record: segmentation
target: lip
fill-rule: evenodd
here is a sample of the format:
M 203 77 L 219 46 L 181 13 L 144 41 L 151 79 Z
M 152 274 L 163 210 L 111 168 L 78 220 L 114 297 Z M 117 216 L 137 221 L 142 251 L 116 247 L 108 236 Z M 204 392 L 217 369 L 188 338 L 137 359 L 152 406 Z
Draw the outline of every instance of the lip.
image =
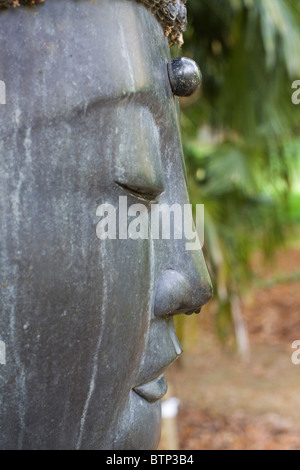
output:
M 153 403 L 162 399 L 165 394 L 166 394 L 168 387 L 166 380 L 163 374 L 153 380 L 137 386 L 133 388 L 133 391 L 150 403 Z
M 172 316 L 167 319 L 156 317 L 151 320 L 148 343 L 145 350 L 145 358 L 140 372 L 132 389 L 135 393 L 150 403 L 160 401 L 166 393 L 168 388 L 167 383 L 163 374 L 168 367 L 181 355 L 182 349 L 176 335 Z

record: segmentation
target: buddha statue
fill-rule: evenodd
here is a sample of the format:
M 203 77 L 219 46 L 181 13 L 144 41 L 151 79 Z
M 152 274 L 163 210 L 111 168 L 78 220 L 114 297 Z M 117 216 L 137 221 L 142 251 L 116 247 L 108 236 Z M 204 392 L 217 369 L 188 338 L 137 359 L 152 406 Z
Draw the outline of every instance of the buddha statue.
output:
M 118 217 L 130 221 L 130 213 L 123 214 L 119 203 L 126 200 L 127 207 L 142 205 L 150 212 L 151 205 L 189 204 L 181 141 L 179 103 L 174 91 L 177 86 L 189 91 L 189 76 L 170 56 L 170 44 L 181 41 L 186 22 L 184 2 L 160 0 L 62 0 L 30 1 L 0 0 L 0 78 L 6 86 L 6 104 L 0 104 L 0 213 L 1 233 L 0 256 L 1 269 L 0 340 L 5 352 L 5 364 L 0 364 L 0 449 L 155 449 L 159 443 L 161 420 L 161 400 L 167 389 L 163 371 L 182 353 L 174 328 L 173 316 L 198 311 L 212 296 L 211 284 L 201 250 L 187 250 L 184 237 L 172 240 L 123 236 L 117 223 L 117 238 L 99 237 L 96 229 L 102 217 L 96 209 L 106 204 L 117 208 Z

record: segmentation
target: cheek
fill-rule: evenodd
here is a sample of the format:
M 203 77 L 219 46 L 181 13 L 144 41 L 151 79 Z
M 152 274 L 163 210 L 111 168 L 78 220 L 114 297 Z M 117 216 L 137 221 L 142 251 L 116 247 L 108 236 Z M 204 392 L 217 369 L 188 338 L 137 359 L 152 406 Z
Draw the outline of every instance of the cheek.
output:
M 103 284 L 101 296 L 102 300 L 101 311 L 102 337 L 100 348 L 100 358 L 105 358 L 105 363 L 99 365 L 99 370 L 103 382 L 108 383 L 110 388 L 114 390 L 111 395 L 113 400 L 120 403 L 127 399 L 129 391 L 137 384 L 137 378 L 141 365 L 146 344 L 148 340 L 153 299 L 151 291 L 150 244 L 148 240 L 107 240 L 98 242 L 101 253 L 101 268 L 103 275 Z
M 135 371 L 141 358 L 148 332 L 152 306 L 150 256 L 150 245 L 148 240 L 107 240 L 99 242 L 101 253 L 103 276 L 103 285 L 102 302 L 106 304 L 104 325 L 105 333 L 107 340 L 105 352 L 110 355 L 112 363 L 116 362 L 126 370 Z
M 128 405 L 130 409 L 130 415 L 139 420 L 135 407 L 138 403 L 131 402 L 131 395 L 136 395 L 140 399 L 131 389 L 137 384 L 137 378 L 144 356 L 145 345 L 149 335 L 150 313 L 149 306 L 151 302 L 149 259 L 150 254 L 148 241 L 118 240 L 98 240 L 96 248 L 98 255 L 98 269 L 101 273 L 101 281 L 98 287 L 98 325 L 94 324 L 94 329 L 97 333 L 89 347 L 89 369 L 87 383 L 84 387 L 86 391 L 84 405 L 84 412 L 80 419 L 82 432 L 81 433 L 80 448 L 111 448 L 119 421 L 121 416 L 128 416 Z

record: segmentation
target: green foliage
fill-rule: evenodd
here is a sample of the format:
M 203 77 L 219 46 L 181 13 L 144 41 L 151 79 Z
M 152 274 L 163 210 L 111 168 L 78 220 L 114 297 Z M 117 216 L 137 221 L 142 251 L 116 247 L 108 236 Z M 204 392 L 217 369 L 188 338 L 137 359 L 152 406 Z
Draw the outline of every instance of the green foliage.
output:
M 269 257 L 284 238 L 284 226 L 289 208 L 295 221 L 300 200 L 291 196 L 292 178 L 298 156 L 299 145 L 293 144 L 299 124 L 299 110 L 291 101 L 293 80 L 300 79 L 300 3 L 293 0 L 188 0 L 189 24 L 182 51 L 173 51 L 195 59 L 200 65 L 204 77 L 202 91 L 192 100 L 182 100 L 182 124 L 185 156 L 192 203 L 205 203 L 205 251 L 215 285 L 216 298 L 219 303 L 218 328 L 221 337 L 226 336 L 230 314 L 231 299 L 233 295 L 241 296 L 253 277 L 251 269 L 251 256 L 254 251 L 261 250 Z

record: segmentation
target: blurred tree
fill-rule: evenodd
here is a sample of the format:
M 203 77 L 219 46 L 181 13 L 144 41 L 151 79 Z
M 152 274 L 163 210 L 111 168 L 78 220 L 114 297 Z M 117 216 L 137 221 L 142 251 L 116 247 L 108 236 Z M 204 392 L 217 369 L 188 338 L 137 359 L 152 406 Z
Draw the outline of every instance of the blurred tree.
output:
M 241 299 L 252 278 L 251 257 L 254 250 L 261 250 L 269 257 L 284 236 L 283 224 L 286 214 L 287 195 L 289 191 L 291 173 L 294 162 L 292 146 L 287 144 L 295 134 L 299 120 L 298 108 L 291 103 L 293 80 L 300 79 L 300 3 L 292 0 L 188 0 L 189 23 L 183 48 L 175 53 L 191 57 L 200 64 L 204 79 L 202 89 L 194 99 L 182 100 L 182 116 L 183 138 L 191 197 L 192 203 L 205 203 L 205 252 L 215 285 L 215 298 L 218 304 L 217 325 L 219 335 L 224 340 L 234 325 L 239 352 L 246 357 L 249 352 L 248 338 L 241 311 Z

